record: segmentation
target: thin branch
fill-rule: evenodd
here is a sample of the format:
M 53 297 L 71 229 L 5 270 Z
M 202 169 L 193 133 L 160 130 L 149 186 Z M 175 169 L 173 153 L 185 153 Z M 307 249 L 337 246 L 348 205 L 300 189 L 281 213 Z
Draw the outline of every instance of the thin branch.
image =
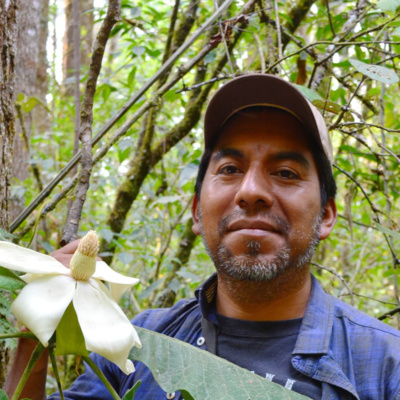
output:
M 219 30 L 223 41 L 226 54 L 232 77 L 235 75 L 233 66 L 229 52 L 229 51 L 225 35 L 225 27 L 223 27 L 222 22 L 220 17 L 218 21 L 219 26 Z M 218 3 L 216 0 L 214 1 L 215 7 L 217 10 L 218 8 Z
M 183 92 L 195 90 L 205 85 L 211 84 L 218 81 L 229 79 L 231 79 L 231 77 L 227 76 L 221 76 L 219 77 L 215 77 L 207 81 L 196 84 L 189 87 L 185 86 L 181 89 L 176 91 L 175 93 L 181 93 Z
M 279 0 L 274 0 L 274 4 L 275 16 L 276 25 L 277 29 L 276 28 L 277 33 L 278 47 L 278 55 L 281 60 L 282 58 L 282 46 L 281 31 L 279 18 L 278 1 Z
M 253 35 L 257 44 L 258 51 L 260 56 L 261 69 L 261 73 L 265 75 L 266 63 L 262 47 L 262 44 L 260 38 L 258 34 L 254 33 Z
M 348 285 L 345 279 L 339 274 L 334 270 L 327 267 L 321 265 L 315 262 L 311 262 L 311 266 L 312 265 L 321 269 L 329 272 L 335 276 L 340 280 L 347 290 L 349 294 L 351 297 L 351 303 L 354 307 L 354 301 L 353 292 Z
M 112 29 L 117 21 L 121 20 L 121 0 L 110 0 L 105 18 L 96 37 L 87 81 L 83 99 L 80 123 L 79 136 L 82 143 L 81 158 L 81 169 L 79 176 L 75 199 L 69 213 L 61 243 L 62 247 L 77 238 L 77 232 L 87 191 L 88 191 L 93 161 L 92 158 L 92 135 L 93 113 L 93 101 L 96 90 L 97 82 L 101 70 L 103 57 L 107 42 L 110 36 Z
M 170 245 L 171 239 L 172 239 L 172 235 L 176 227 L 180 222 L 183 216 L 186 212 L 189 207 L 192 203 L 193 199 L 193 195 L 183 208 L 179 215 L 176 217 L 172 224 L 170 224 L 169 229 L 168 235 L 163 247 L 159 254 L 159 255 L 156 268 L 154 275 L 153 280 L 154 281 L 158 280 L 158 278 L 161 266 L 164 256 Z
M 353 291 L 354 296 L 359 297 L 365 298 L 367 299 L 381 303 L 381 304 L 390 305 L 396 306 L 397 304 L 396 303 L 388 302 L 382 300 L 369 296 L 364 295 L 354 292 Z M 350 295 L 349 293 L 346 293 L 339 295 L 339 297 L 342 297 Z
M 362 192 L 364 196 L 368 202 L 371 208 L 375 214 L 379 222 L 379 220 L 378 213 L 382 213 L 374 205 L 362 186 L 361 185 L 351 174 L 341 168 L 336 164 L 335 163 L 332 165 L 336 168 L 341 172 L 346 175 L 349 179 L 353 181 L 356 185 Z
M 332 165 L 344 174 L 355 183 L 357 187 L 361 190 L 364 196 L 368 202 L 371 208 L 375 215 L 375 221 L 379 223 L 380 223 L 379 213 L 383 214 L 381 211 L 376 208 L 369 197 L 366 193 L 365 191 L 358 181 L 349 173 L 341 168 L 336 164 Z M 397 256 L 395 251 L 388 237 L 389 236 L 384 233 L 383 234 L 385 239 L 388 245 L 392 255 L 393 259 L 396 264 L 396 265 L 400 265 L 400 260 Z
M 358 92 L 365 80 L 365 76 L 363 75 L 359 83 L 353 93 L 352 93 L 350 98 L 346 105 L 343 107 L 337 119 L 336 120 L 328 129 L 331 130 L 335 129 L 342 119 L 343 119 L 344 115 L 349 109 L 352 101 Z
M 167 61 L 170 56 L 172 41 L 175 29 L 176 22 L 180 4 L 180 0 L 176 0 L 175 3 L 172 14 L 169 28 L 168 35 L 164 51 L 162 62 L 161 64 L 163 64 Z
M 334 37 L 336 36 L 336 35 L 333 24 L 330 8 L 329 4 L 329 0 L 325 0 L 325 4 L 327 9 L 328 16 L 330 27 Z
M 321 44 L 328 45 L 335 47 L 335 49 L 332 53 L 327 60 L 344 47 L 354 45 L 358 45 L 374 43 L 373 41 L 355 42 L 347 41 L 349 42 L 344 42 L 322 41 L 317 41 L 306 45 L 296 51 L 284 56 L 278 60 L 268 68 L 267 73 L 276 66 L 281 63 L 287 59 L 299 54 L 309 49 Z M 392 44 L 399 45 L 400 41 L 390 41 L 382 40 L 378 43 L 387 44 Z M 323 63 L 319 61 L 314 64 L 318 67 Z
M 396 314 L 400 312 L 400 306 L 399 306 L 377 317 L 378 320 L 383 320 Z

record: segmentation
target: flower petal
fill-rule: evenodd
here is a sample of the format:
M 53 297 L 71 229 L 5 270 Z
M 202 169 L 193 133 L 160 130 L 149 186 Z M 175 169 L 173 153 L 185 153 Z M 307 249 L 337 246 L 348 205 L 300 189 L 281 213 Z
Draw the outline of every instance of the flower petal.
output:
M 14 244 L 9 242 L 0 241 L 0 265 L 6 268 L 22 272 L 38 274 L 56 274 L 69 275 L 69 269 L 65 268 L 61 263 L 51 256 L 34 251 Z
M 104 284 L 92 278 L 87 281 L 77 281 L 77 289 L 74 295 L 73 303 L 85 340 L 87 349 L 96 353 L 104 357 L 117 365 L 124 373 L 128 374 L 134 371 L 134 367 L 132 361 L 128 359 L 129 352 L 134 345 L 141 347 L 140 340 L 133 326 L 116 302 L 112 298 Z
M 112 296 L 115 301 L 119 301 L 119 300 L 124 292 L 126 290 L 133 285 L 137 284 L 139 281 L 139 279 L 125 276 L 116 272 L 108 266 L 105 262 L 101 261 L 96 261 L 96 270 L 92 277 L 93 278 L 109 282 L 110 284 L 110 291 Z
M 20 277 L 25 283 L 29 283 L 32 282 L 38 278 L 44 276 L 41 274 L 34 274 L 29 273 L 25 274 L 20 276 Z
M 28 327 L 37 337 L 44 346 L 48 346 L 48 341 L 52 336 L 66 309 L 72 300 L 75 289 L 76 282 L 72 277 L 61 275 L 39 277 L 23 288 L 11 307 L 12 312 L 20 322 Z

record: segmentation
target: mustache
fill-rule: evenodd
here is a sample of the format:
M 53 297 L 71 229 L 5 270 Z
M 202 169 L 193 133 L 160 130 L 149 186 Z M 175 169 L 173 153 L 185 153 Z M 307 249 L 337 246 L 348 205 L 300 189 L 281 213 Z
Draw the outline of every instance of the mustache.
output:
M 283 219 L 275 214 L 268 212 L 259 212 L 256 216 L 265 221 L 269 222 L 272 226 L 276 226 L 279 230 L 281 234 L 288 238 L 290 231 L 290 225 Z M 230 224 L 236 220 L 249 217 L 249 213 L 244 210 L 235 210 L 230 214 L 222 218 L 219 224 L 218 228 L 218 232 L 220 237 L 226 232 Z

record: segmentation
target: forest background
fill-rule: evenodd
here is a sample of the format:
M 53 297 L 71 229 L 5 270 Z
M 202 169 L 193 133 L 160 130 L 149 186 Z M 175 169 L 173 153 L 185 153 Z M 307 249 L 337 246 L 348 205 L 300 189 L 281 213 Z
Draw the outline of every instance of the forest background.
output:
M 298 0 L 288 1 L 259 0 L 233 1 L 225 12 L 196 36 L 196 31 L 226 1 L 196 0 L 122 0 L 121 12 L 111 30 L 105 50 L 93 102 L 93 166 L 84 163 L 82 168 L 70 161 L 80 159 L 79 130 L 88 114 L 81 104 L 88 77 L 94 89 L 89 67 L 96 36 L 106 15 L 108 4 L 102 0 L 7 0 L 0 3 L 1 62 L 0 199 L 2 236 L 27 247 L 48 253 L 76 236 L 68 228 L 79 224 L 78 237 L 93 228 L 101 238 L 101 257 L 120 273 L 140 278 L 141 283 L 122 299 L 121 305 L 129 318 L 146 308 L 171 306 L 177 299 L 192 296 L 194 289 L 215 270 L 200 240 L 192 234 L 190 209 L 196 174 L 202 149 L 202 115 L 210 97 L 220 85 L 235 76 L 251 72 L 272 73 L 293 82 L 324 114 L 334 146 L 334 172 L 338 187 L 338 222 L 331 237 L 320 244 L 313 260 L 313 270 L 327 291 L 367 313 L 399 328 L 399 215 L 400 111 L 398 69 L 400 42 L 399 0 L 359 1 Z M 3 291 L 0 309 L 7 318 L 0 323 L 3 331 L 16 330 L 16 324 L 8 312 L 11 295 Z M 59 361 L 65 367 L 64 382 L 73 379 L 75 362 L 65 359 Z M 82 219 L 73 215 L 74 201 L 81 195 Z M 86 193 L 76 195 L 77 182 L 84 183 L 91 185 Z M 16 345 L 7 341 L 1 360 L 3 367 L 10 356 L 7 348 Z M 51 392 L 56 384 L 50 373 L 47 386 Z M 183 54 L 173 58 L 180 47 Z

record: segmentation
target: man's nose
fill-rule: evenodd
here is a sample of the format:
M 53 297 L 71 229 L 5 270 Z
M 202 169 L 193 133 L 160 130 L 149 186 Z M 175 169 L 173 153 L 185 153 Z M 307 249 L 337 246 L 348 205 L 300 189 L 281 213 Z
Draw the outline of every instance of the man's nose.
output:
M 266 173 L 257 168 L 251 168 L 244 174 L 235 198 L 235 202 L 242 208 L 250 208 L 255 207 L 270 208 L 273 202 L 273 194 L 270 180 Z

